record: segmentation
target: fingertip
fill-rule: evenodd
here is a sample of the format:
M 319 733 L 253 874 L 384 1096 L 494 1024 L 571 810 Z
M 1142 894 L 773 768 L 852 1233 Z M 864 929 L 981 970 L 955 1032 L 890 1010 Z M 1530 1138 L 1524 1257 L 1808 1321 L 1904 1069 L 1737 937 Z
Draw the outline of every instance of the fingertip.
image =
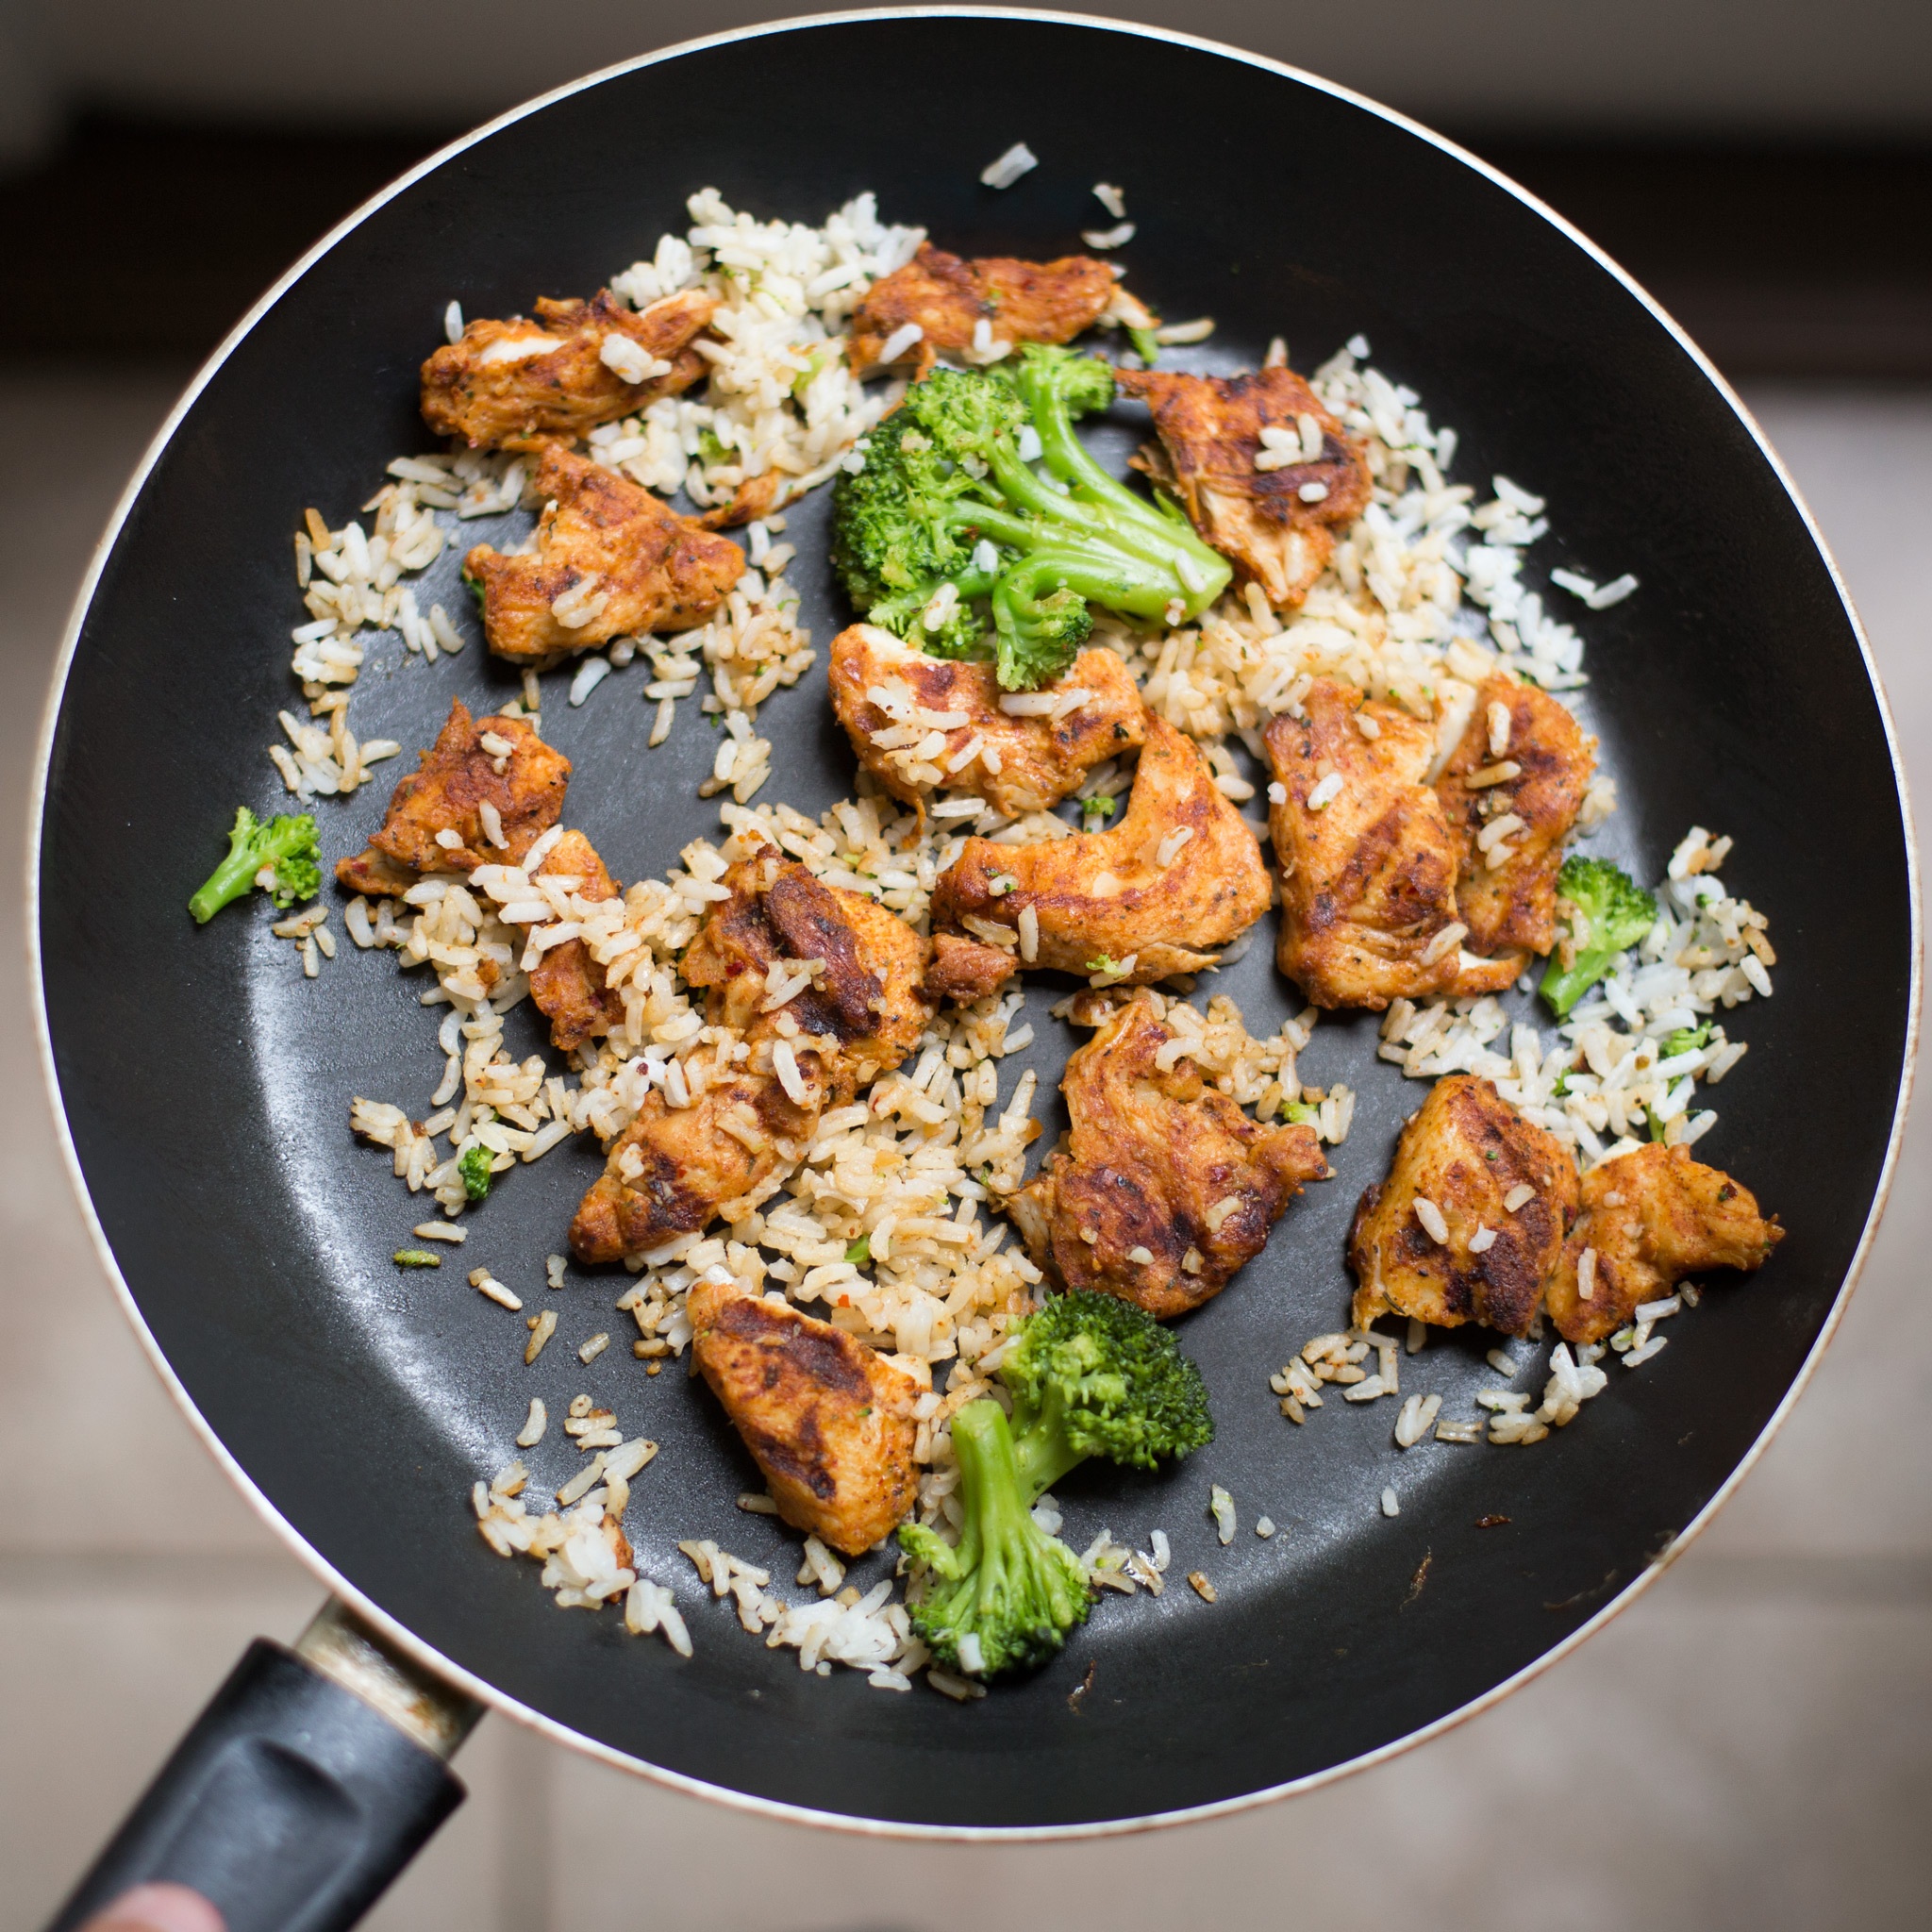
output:
M 82 1932 L 226 1932 L 223 1913 L 206 1897 L 188 1887 L 171 1882 L 144 1883 L 125 1893 L 82 1928 Z

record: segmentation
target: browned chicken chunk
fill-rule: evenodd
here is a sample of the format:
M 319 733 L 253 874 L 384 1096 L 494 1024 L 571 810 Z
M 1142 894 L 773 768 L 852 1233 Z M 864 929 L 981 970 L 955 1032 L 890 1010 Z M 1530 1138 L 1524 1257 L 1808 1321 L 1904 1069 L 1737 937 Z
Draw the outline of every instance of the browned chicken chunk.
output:
M 818 1056 L 808 1052 L 795 1056 L 801 1098 L 794 1099 L 771 1071 L 769 1049 L 763 1062 L 715 1076 L 705 1059 L 698 1064 L 708 1077 L 686 1107 L 674 1106 L 661 1089 L 653 1088 L 636 1117 L 611 1143 L 606 1169 L 582 1198 L 569 1229 L 570 1246 L 577 1259 L 589 1265 L 608 1262 L 703 1229 L 722 1214 L 728 1221 L 743 1218 L 776 1174 L 801 1158 L 824 1104 L 825 1089 Z
M 1474 712 L 1435 789 L 1461 849 L 1456 894 L 1458 919 L 1469 927 L 1467 946 L 1475 953 L 1547 954 L 1555 942 L 1557 882 L 1564 848 L 1594 771 L 1594 741 L 1555 696 L 1498 674 L 1483 682 Z
M 972 838 L 936 884 L 932 903 L 933 926 L 971 935 L 984 951 L 1006 951 L 1008 973 L 1028 965 L 1089 974 L 1104 973 L 1123 983 L 1142 984 L 1207 967 L 1267 908 L 1271 895 L 1266 867 L 1254 834 L 1224 793 L 1193 741 L 1150 713 L 1127 812 L 1114 830 L 1014 846 Z M 954 947 L 951 957 L 964 968 L 972 957 Z
M 598 646 L 616 637 L 686 629 L 703 622 L 714 611 L 746 567 L 740 546 L 673 512 L 655 495 L 609 470 L 554 443 L 544 448 L 534 485 L 545 501 L 531 552 L 508 556 L 484 543 L 466 556 L 463 575 L 482 591 L 485 635 L 492 654 L 519 661 Z
M 1457 1074 L 1440 1080 L 1401 1134 L 1387 1179 L 1363 1192 L 1351 1233 L 1348 1260 L 1357 1277 L 1353 1319 L 1364 1327 L 1387 1312 L 1449 1327 L 1474 1321 L 1517 1337 L 1529 1329 L 1578 1206 L 1578 1181 L 1574 1159 L 1559 1141 L 1522 1118 L 1485 1079 Z
M 623 1001 L 607 988 L 604 972 L 580 938 L 549 948 L 528 974 L 531 1002 L 550 1020 L 552 1044 L 566 1054 L 608 1032 L 623 1015 Z M 545 856 L 537 872 L 541 875 L 576 879 L 575 893 L 586 901 L 600 902 L 619 897 L 619 890 L 594 848 L 579 831 L 566 831 Z
M 719 1213 L 745 1207 L 802 1153 L 828 1099 L 842 1101 L 876 1074 L 897 1064 L 917 1043 L 932 1008 L 923 986 L 927 943 L 903 921 L 857 893 L 827 886 L 767 847 L 724 875 L 733 896 L 716 907 L 685 956 L 684 976 L 708 990 L 707 1020 L 740 1033 L 750 1056 L 720 1074 L 711 1055 L 701 1053 L 682 1063 L 693 1089 L 687 1107 L 654 1087 L 635 1120 L 612 1141 L 605 1172 L 587 1192 L 571 1225 L 572 1251 L 586 1263 L 613 1260 L 708 1225 Z M 822 962 L 808 981 L 779 962 Z M 799 990 L 775 1007 L 773 999 L 795 982 Z M 781 1066 L 789 1059 L 794 1091 L 788 1091 Z M 768 976 L 776 965 L 782 984 L 774 993 Z
M 536 319 L 479 320 L 468 324 L 459 341 L 441 347 L 422 366 L 421 413 L 433 431 L 465 439 L 472 447 L 528 448 L 546 436 L 575 437 L 691 386 L 707 375 L 709 364 L 688 345 L 711 319 L 715 298 L 698 290 L 680 291 L 635 312 L 606 289 L 590 301 L 539 299 Z
M 1574 1344 L 1600 1341 L 1630 1323 L 1640 1304 L 1668 1297 L 1683 1277 L 1719 1266 L 1753 1273 L 1768 1260 L 1785 1232 L 1774 1217 L 1764 1219 L 1752 1193 L 1722 1172 L 1695 1161 L 1687 1148 L 1653 1143 L 1598 1164 L 1582 1179 L 1581 1212 L 1570 1233 L 1548 1290 L 1547 1306 L 1559 1334 Z
M 933 1008 L 922 989 L 927 941 L 895 914 L 856 892 L 826 885 L 768 846 L 725 874 L 734 896 L 716 908 L 687 952 L 682 970 L 688 983 L 710 989 L 707 1014 L 752 1041 L 788 1036 L 813 1045 L 826 1061 L 828 1077 L 841 1102 L 881 1072 L 897 1065 L 918 1043 Z M 781 1008 L 767 1012 L 766 974 L 780 960 L 822 962 L 823 969 Z
M 336 877 L 348 890 L 380 896 L 400 894 L 423 873 L 468 872 L 483 864 L 514 864 L 560 816 L 572 764 L 563 755 L 543 742 L 525 718 L 502 716 L 475 719 L 459 698 L 432 748 L 421 754 L 421 767 L 396 783 L 384 823 L 366 851 L 340 861 Z M 497 836 L 492 836 L 489 817 L 494 813 Z
M 839 634 L 830 646 L 829 681 L 833 707 L 860 761 L 891 795 L 911 805 L 939 788 L 976 795 L 1008 818 L 1049 808 L 1077 790 L 1087 771 L 1144 741 L 1143 707 L 1131 675 L 1114 651 L 1086 649 L 1047 692 L 1088 694 L 1059 716 L 1013 715 L 1003 709 L 993 665 L 932 658 L 874 625 L 855 625 Z
M 1521 970 L 1513 960 L 1481 961 L 1463 955 L 1456 890 L 1458 846 L 1436 792 L 1424 781 L 1436 747 L 1433 728 L 1396 706 L 1368 700 L 1352 685 L 1318 678 L 1303 701 L 1304 717 L 1279 714 L 1264 733 L 1271 767 L 1285 794 L 1271 808 L 1271 828 L 1283 876 L 1283 911 L 1276 956 L 1279 966 L 1319 1007 L 1384 1008 L 1392 998 L 1502 991 Z
M 1263 1126 L 1245 1114 L 1233 1099 L 1206 1084 L 1194 1061 L 1183 1056 L 1160 1065 L 1162 1049 L 1175 1037 L 1144 997 L 1124 1003 L 1067 1064 L 1063 1083 L 1072 1134 L 1045 1161 L 1036 1178 L 1005 1204 L 1035 1259 L 1067 1288 L 1114 1293 L 1166 1320 L 1211 1299 L 1266 1244 L 1271 1227 L 1305 1183 L 1326 1176 L 1328 1166 L 1313 1129 L 1304 1125 Z
M 691 1288 L 688 1302 L 696 1364 L 763 1472 L 783 1520 L 849 1557 L 858 1557 L 888 1536 L 916 1502 L 915 1427 L 909 1413 L 921 1391 L 909 1375 L 843 1331 L 772 1297 L 752 1296 L 734 1281 L 707 1278 Z
M 884 345 L 908 324 L 917 324 L 924 333 L 893 359 L 925 373 L 940 352 L 973 348 L 980 323 L 986 323 L 991 343 L 1066 343 L 1093 325 L 1114 301 L 1117 283 L 1108 263 L 1087 257 L 1066 257 L 1043 264 L 1005 258 L 964 259 L 924 243 L 911 262 L 876 282 L 864 297 L 851 323 L 849 359 L 860 373 L 879 365 Z
M 1116 370 L 1120 391 L 1149 402 L 1158 440 L 1129 460 L 1176 497 L 1201 536 L 1233 563 L 1243 579 L 1257 583 L 1274 609 L 1297 608 L 1333 556 L 1336 527 L 1355 520 L 1370 502 L 1370 482 L 1362 457 L 1302 377 L 1284 366 L 1229 378 L 1155 371 Z

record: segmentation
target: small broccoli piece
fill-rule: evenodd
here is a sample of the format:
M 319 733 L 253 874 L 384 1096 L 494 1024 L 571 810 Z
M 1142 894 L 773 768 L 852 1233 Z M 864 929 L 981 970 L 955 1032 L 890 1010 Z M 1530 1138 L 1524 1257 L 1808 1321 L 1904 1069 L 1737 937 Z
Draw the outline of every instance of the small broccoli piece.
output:
M 1088 1611 L 1091 1588 L 1075 1556 L 1031 1519 L 1030 1506 L 1056 1481 L 1089 1456 L 1147 1470 L 1208 1442 L 1213 1433 L 1203 1379 L 1165 1329 L 1134 1305 L 1105 1294 L 1076 1292 L 1051 1298 L 1012 1333 L 1000 1372 L 1013 1399 L 1012 1424 L 993 1401 L 969 1403 L 951 1424 L 966 1519 L 957 1549 L 915 1524 L 901 1527 L 901 1545 L 927 1569 L 924 1595 L 912 1611 L 916 1627 L 943 1662 L 978 1675 L 1045 1662 Z
M 862 1234 L 847 1245 L 844 1254 L 844 1260 L 849 1264 L 860 1267 L 870 1266 L 871 1261 L 870 1234 Z
M 1160 346 L 1155 332 L 1148 328 L 1129 326 L 1125 332 L 1134 350 L 1145 367 L 1151 370 L 1157 366 Z
M 230 852 L 188 904 L 194 921 L 204 924 L 225 907 L 246 894 L 265 869 L 270 876 L 264 886 L 278 908 L 286 908 L 294 902 L 314 897 L 321 886 L 317 828 L 311 815 L 278 815 L 264 824 L 246 806 L 238 808 L 230 838 Z
M 1607 973 L 1614 957 L 1641 941 L 1657 918 L 1655 896 L 1638 887 L 1628 875 L 1606 858 L 1572 855 L 1563 864 L 1558 878 L 1558 894 L 1582 915 L 1572 923 L 1571 964 L 1553 958 L 1547 966 L 1539 991 L 1553 1012 L 1562 1019 Z
M 1713 1024 L 1707 1022 L 1693 1027 L 1678 1029 L 1665 1038 L 1660 1048 L 1660 1058 L 1667 1059 L 1685 1054 L 1702 1051 L 1708 1043 L 1713 1032 Z
M 441 1257 L 434 1252 L 420 1248 L 406 1248 L 396 1251 L 392 1257 L 395 1264 L 407 1268 L 441 1268 Z
M 1318 1125 L 1320 1119 L 1319 1108 L 1308 1102 L 1297 1100 L 1288 1104 L 1283 1110 L 1283 1118 L 1288 1124 Z
M 465 1149 L 458 1160 L 458 1171 L 469 1201 L 480 1202 L 488 1196 L 492 1183 L 492 1151 L 479 1142 Z
M 1091 1585 L 1073 1550 L 1035 1524 L 1006 1417 L 996 1401 L 981 1400 L 967 1405 L 952 1420 L 952 1441 L 958 1466 L 965 1518 L 958 1546 L 948 1545 L 928 1527 L 906 1524 L 898 1532 L 903 1548 L 925 1568 L 924 1594 L 910 1609 L 915 1627 L 943 1664 L 978 1676 L 1042 1665 L 1061 1647 L 1068 1631 L 1087 1619 Z
M 1097 794 L 1081 802 L 1082 831 L 1094 832 L 1102 829 L 1117 808 L 1115 798 L 1106 794 Z
M 1177 605 L 1187 616 L 1200 616 L 1227 587 L 1231 567 L 1170 508 L 1138 495 L 1100 467 L 1073 430 L 1074 420 L 1111 402 L 1114 383 L 1105 364 L 1063 348 L 1029 343 L 1015 363 L 976 371 L 936 370 L 909 390 L 903 404 L 866 440 L 857 471 L 841 473 L 835 493 L 833 559 L 851 598 L 875 623 L 939 657 L 986 657 L 988 632 L 1003 689 L 1031 689 L 1060 674 L 1092 632 L 1091 605 L 1153 622 Z

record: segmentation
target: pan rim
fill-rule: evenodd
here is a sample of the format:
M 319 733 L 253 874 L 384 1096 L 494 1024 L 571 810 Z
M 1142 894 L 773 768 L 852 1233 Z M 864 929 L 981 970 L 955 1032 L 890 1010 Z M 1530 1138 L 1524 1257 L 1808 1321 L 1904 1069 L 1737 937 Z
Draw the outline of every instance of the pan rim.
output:
M 1082 12 L 1018 7 L 928 5 L 795 15 L 688 40 L 603 67 L 508 109 L 422 159 L 336 224 L 263 292 L 195 373 L 151 440 L 96 542 L 67 623 L 42 712 L 32 774 L 26 838 L 25 928 L 35 1041 L 60 1154 L 95 1252 L 152 1367 L 207 1451 L 264 1523 L 321 1583 L 418 1664 L 484 1706 L 563 1746 L 675 1790 L 773 1820 L 882 1839 L 997 1843 L 1076 1841 L 1222 1819 L 1320 1788 L 1394 1758 L 1495 1707 L 1569 1655 L 1646 1591 L 1736 1492 L 1804 1392 L 1836 1334 L 1863 1271 L 1894 1181 L 1915 1074 L 1924 985 L 1924 947 L 1919 861 L 1908 784 L 1890 706 L 1863 625 L 1837 561 L 1793 478 L 1742 399 L 1679 325 L 1635 278 L 1565 218 L 1488 162 L 1395 108 L 1294 65 L 1198 35 Z M 198 1409 L 144 1319 L 97 1215 L 61 1098 L 45 996 L 41 925 L 41 862 L 53 743 L 80 635 L 107 563 L 157 463 L 216 374 L 272 308 L 344 237 L 434 170 L 509 126 L 605 81 L 694 54 L 788 32 L 907 19 L 987 20 L 1087 27 L 1204 52 L 1295 81 L 1372 115 L 1475 172 L 1553 226 L 1634 297 L 1684 352 L 1740 421 L 1794 508 L 1827 571 L 1856 641 L 1880 717 L 1904 827 L 1910 953 L 1904 1052 L 1886 1150 L 1871 1206 L 1848 1268 L 1813 1345 L 1765 1425 L 1705 1507 L 1627 1587 L 1560 1641 L 1475 1698 L 1414 1731 L 1325 1769 L 1246 1793 L 1180 1809 L 1070 1824 L 973 1826 L 871 1819 L 774 1800 L 676 1772 L 605 1744 L 527 1706 L 442 1655 L 374 1602 L 320 1554 L 265 1495 Z

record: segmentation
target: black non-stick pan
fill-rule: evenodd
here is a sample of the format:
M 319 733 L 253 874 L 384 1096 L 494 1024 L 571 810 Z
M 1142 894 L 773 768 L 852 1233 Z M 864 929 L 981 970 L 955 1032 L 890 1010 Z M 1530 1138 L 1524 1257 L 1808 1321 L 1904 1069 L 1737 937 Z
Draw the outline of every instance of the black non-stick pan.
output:
M 1844 591 L 1778 464 L 1707 362 L 1617 268 L 1519 189 L 1403 118 L 1278 64 L 1140 28 L 1036 15 L 938 11 L 816 20 L 701 42 L 578 83 L 447 149 L 347 222 L 268 295 L 193 384 L 128 492 L 82 599 L 53 705 L 34 876 L 47 1052 L 74 1165 L 131 1319 L 209 1447 L 344 1607 L 304 1649 L 254 1656 L 75 1904 L 157 1872 L 203 1882 L 242 1926 L 345 1924 L 457 1794 L 440 1763 L 472 1699 L 666 1783 L 788 1815 L 904 1832 L 1063 1834 L 1206 1815 L 1336 1776 L 1497 1699 L 1625 1603 L 1735 1484 L 1816 1362 L 1872 1235 L 1904 1111 L 1917 994 L 1914 872 L 1890 726 Z M 1651 879 L 1693 822 L 1736 838 L 1725 881 L 1771 916 L 1777 992 L 1726 1017 L 1750 1046 L 1700 1154 L 1744 1178 L 1790 1232 L 1762 1275 L 1718 1280 L 1663 1354 L 1537 1448 L 1392 1447 L 1386 1403 L 1286 1424 L 1266 1378 L 1298 1342 L 1345 1316 L 1344 1228 L 1423 1090 L 1376 1058 L 1374 1016 L 1324 1018 L 1303 1070 L 1361 1095 L 1335 1178 L 1294 1204 L 1265 1254 L 1183 1329 L 1211 1390 L 1219 1439 L 1164 1476 L 1077 1475 L 1062 1489 L 1072 1540 L 1167 1531 L 1178 1575 L 1204 1569 L 1219 1592 L 1105 1601 L 1055 1665 L 969 1705 L 803 1674 L 702 1591 L 675 1542 L 706 1534 L 789 1580 L 797 1539 L 733 1504 L 756 1473 L 702 1387 L 611 1350 L 578 1364 L 628 1277 L 572 1272 L 557 1342 L 526 1371 L 518 1320 L 464 1286 L 464 1266 L 408 1274 L 389 1259 L 423 1209 L 347 1129 L 353 1093 L 426 1104 L 441 1069 L 417 976 L 352 948 L 308 981 L 258 902 L 197 930 L 183 910 L 238 802 L 280 802 L 264 750 L 290 702 L 291 536 L 308 505 L 346 517 L 397 452 L 420 446 L 416 375 L 453 297 L 475 317 L 591 290 L 686 223 L 686 196 L 713 185 L 737 208 L 814 221 L 862 189 L 950 248 L 1043 257 L 1076 250 L 1102 179 L 1127 191 L 1132 287 L 1170 317 L 1214 316 L 1214 337 L 1178 359 L 1207 370 L 1256 363 L 1276 332 L 1308 368 L 1356 333 L 1460 436 L 1459 476 L 1506 475 L 1548 496 L 1555 527 L 1528 566 L 1638 575 L 1640 593 L 1584 623 L 1593 680 L 1579 701 L 1624 803 L 1599 845 Z M 505 1464 L 532 1393 L 557 1413 L 581 1389 L 662 1444 L 627 1518 L 641 1569 L 676 1588 L 697 1648 L 689 1662 L 607 1614 L 559 1613 L 527 1564 L 492 1556 L 467 1517 L 470 1485 Z M 655 754 L 639 666 L 572 708 L 552 678 L 544 730 L 576 762 L 568 809 L 625 880 L 661 871 L 717 818 L 694 791 L 714 747 L 694 708 Z M 510 1174 L 475 1216 L 463 1257 L 532 1291 L 600 1157 L 588 1141 Z M 426 745 L 455 695 L 488 708 L 516 688 L 478 645 L 428 668 L 382 636 L 354 696 L 356 729 Z M 779 747 L 767 795 L 815 812 L 852 790 L 854 766 L 815 675 L 773 700 L 758 724 Z M 824 562 L 824 492 L 791 512 L 806 619 L 822 645 L 849 617 Z M 1260 1032 L 1300 1005 L 1260 942 L 1223 980 Z M 1416 1371 L 1457 1404 L 1488 1378 L 1481 1335 L 1437 1339 Z M 330 857 L 359 846 L 386 802 L 382 784 L 318 808 Z M 1032 1061 L 1050 1093 L 1071 1041 L 1034 989 Z M 1041 164 L 1003 193 L 979 170 L 1020 138 Z M 1205 1509 L 1211 1481 L 1232 1491 L 1243 1527 L 1224 1550 Z M 531 1464 L 554 1487 L 575 1458 L 554 1429 Z M 1116 462 L 1143 430 L 1125 408 L 1100 433 Z M 426 595 L 466 611 L 448 556 Z M 414 1705 L 413 1742 L 375 1714 Z

